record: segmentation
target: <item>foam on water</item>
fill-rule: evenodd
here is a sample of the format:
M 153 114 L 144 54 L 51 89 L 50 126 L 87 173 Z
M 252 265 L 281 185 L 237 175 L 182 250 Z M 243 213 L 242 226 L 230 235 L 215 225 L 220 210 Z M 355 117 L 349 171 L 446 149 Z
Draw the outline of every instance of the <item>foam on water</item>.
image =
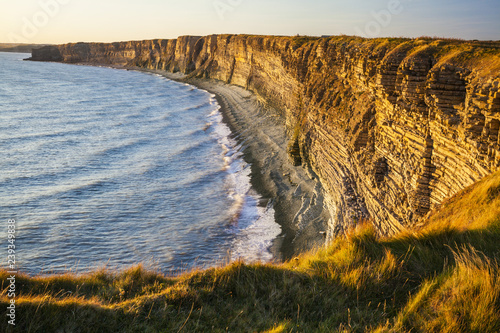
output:
M 231 230 L 236 236 L 232 243 L 230 254 L 232 260 L 242 259 L 248 261 L 270 261 L 273 257 L 269 249 L 274 239 L 280 235 L 282 228 L 275 222 L 273 204 L 269 203 L 264 208 L 258 205 L 260 197 L 251 186 L 251 168 L 242 158 L 241 147 L 232 136 L 230 129 L 222 120 L 220 108 L 215 99 L 215 95 L 211 95 L 211 104 L 216 106 L 210 117 L 215 128 L 215 132 L 218 136 L 218 140 L 223 149 L 224 169 L 228 174 L 228 195 L 234 203 L 230 211 L 232 215 L 231 222 Z

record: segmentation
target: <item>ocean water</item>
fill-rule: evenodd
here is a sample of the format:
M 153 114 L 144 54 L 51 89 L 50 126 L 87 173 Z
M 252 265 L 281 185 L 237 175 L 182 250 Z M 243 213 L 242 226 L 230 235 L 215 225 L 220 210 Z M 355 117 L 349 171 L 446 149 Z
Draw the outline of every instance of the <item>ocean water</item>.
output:
M 166 273 L 180 271 L 196 266 L 205 267 L 230 259 L 242 258 L 248 261 L 273 259 L 268 247 L 282 230 L 274 221 L 274 210 L 250 186 L 250 167 L 243 159 L 240 148 L 225 124 L 214 96 L 205 91 L 152 74 L 107 68 L 21 61 L 27 54 L 0 53 L 0 215 L 1 225 L 0 240 L 7 258 L 7 220 L 16 220 L 16 265 L 19 270 L 32 274 L 73 271 L 82 272 L 106 266 L 111 269 L 122 269 L 141 263 Z

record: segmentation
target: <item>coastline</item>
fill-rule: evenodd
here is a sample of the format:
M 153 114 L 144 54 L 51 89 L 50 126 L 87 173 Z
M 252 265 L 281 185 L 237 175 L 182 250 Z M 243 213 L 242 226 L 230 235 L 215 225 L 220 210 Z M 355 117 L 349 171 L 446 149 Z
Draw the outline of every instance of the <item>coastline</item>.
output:
M 214 94 L 225 122 L 230 129 L 235 139 L 242 147 L 243 158 L 251 167 L 251 185 L 262 197 L 261 205 L 265 207 L 271 201 L 275 212 L 275 222 L 280 225 L 282 232 L 272 243 L 270 250 L 275 261 L 286 261 L 302 253 L 319 248 L 325 245 L 330 215 L 325 202 L 324 190 L 318 178 L 308 166 L 294 166 L 287 153 L 288 137 L 285 131 L 285 121 L 278 111 L 264 105 L 254 93 L 239 86 L 228 84 L 218 80 L 193 78 L 179 72 L 175 73 L 162 70 L 87 62 L 73 64 L 76 65 L 106 67 L 117 69 L 136 71 L 160 75 L 171 80 L 192 85 L 197 88 Z
M 306 167 L 293 165 L 288 156 L 287 152 L 288 138 L 285 131 L 284 120 L 277 111 L 263 105 L 255 94 L 241 87 L 224 83 L 213 79 L 205 79 L 191 78 L 184 74 L 140 68 L 126 68 L 126 69 L 158 74 L 175 81 L 189 84 L 213 94 L 220 106 L 224 121 L 230 128 L 235 138 L 242 146 L 242 150 L 245 161 L 251 165 L 251 183 L 254 188 L 263 198 L 262 206 L 272 201 L 275 212 L 275 221 L 282 227 L 282 234 L 274 240 L 270 250 L 275 260 L 282 261 L 290 259 L 301 253 L 323 246 L 330 216 L 324 202 L 324 191 L 322 186 L 314 172 Z

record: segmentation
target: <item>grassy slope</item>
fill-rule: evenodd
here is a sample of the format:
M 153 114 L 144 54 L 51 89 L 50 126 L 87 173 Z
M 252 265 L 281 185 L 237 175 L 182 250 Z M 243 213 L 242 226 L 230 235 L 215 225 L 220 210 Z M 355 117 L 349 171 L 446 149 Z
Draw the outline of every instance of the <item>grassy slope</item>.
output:
M 120 273 L 101 271 L 82 276 L 18 277 L 17 323 L 16 330 L 6 329 L 6 272 L 0 273 L 3 283 L 0 304 L 0 331 L 37 332 L 205 332 L 210 331 L 255 332 L 411 332 L 500 332 L 500 268 L 498 260 L 500 248 L 500 173 L 496 173 L 447 201 L 429 218 L 425 227 L 418 231 L 404 233 L 392 238 L 378 240 L 370 226 L 363 226 L 352 232 L 350 236 L 336 241 L 327 248 L 304 255 L 284 264 L 248 265 L 238 262 L 219 268 L 197 271 L 170 278 L 137 267 Z

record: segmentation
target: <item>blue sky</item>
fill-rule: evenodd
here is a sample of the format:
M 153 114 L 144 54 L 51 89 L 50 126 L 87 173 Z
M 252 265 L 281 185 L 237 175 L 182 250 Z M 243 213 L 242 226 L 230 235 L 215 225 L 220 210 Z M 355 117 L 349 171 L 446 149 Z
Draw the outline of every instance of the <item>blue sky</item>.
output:
M 371 37 L 399 36 L 410 37 L 428 36 L 455 37 L 467 39 L 500 40 L 500 0 L 341 0 L 310 0 L 306 1 L 290 0 L 123 0 L 0 0 L 0 42 L 59 43 L 86 41 L 100 41 L 104 42 L 159 38 L 174 38 L 180 35 L 206 35 L 216 33 L 236 33 L 282 35 L 331 35 L 344 34 Z

